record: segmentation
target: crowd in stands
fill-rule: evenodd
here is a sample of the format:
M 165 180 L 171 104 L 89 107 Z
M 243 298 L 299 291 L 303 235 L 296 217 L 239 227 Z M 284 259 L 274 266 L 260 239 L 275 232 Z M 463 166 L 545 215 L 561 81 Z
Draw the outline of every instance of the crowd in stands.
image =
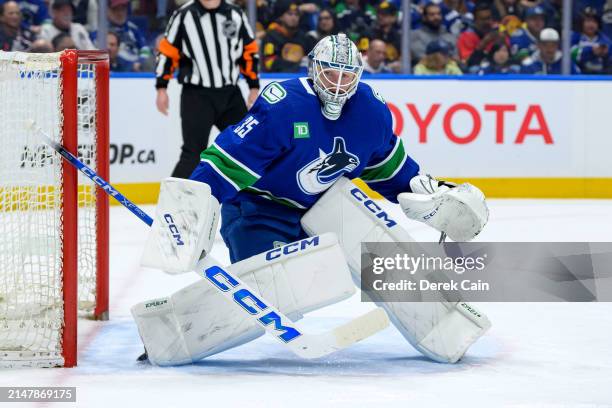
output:
M 410 36 L 411 65 L 416 75 L 510 74 L 561 74 L 562 0 L 413 0 L 409 16 L 412 29 Z M 107 41 L 113 71 L 153 71 L 156 51 L 171 12 L 189 0 L 49 0 L 0 0 L 0 49 L 6 51 L 52 52 L 71 48 L 94 49 L 97 35 L 98 1 L 108 1 L 108 34 Z M 257 10 L 256 37 L 260 45 L 261 72 L 305 72 L 307 68 L 307 55 L 319 38 L 343 31 L 354 41 L 363 54 L 366 73 L 401 73 L 401 0 L 256 0 Z M 571 73 L 594 74 L 612 74 L 612 0 L 572 0 L 573 16 L 571 35 Z M 248 0 L 226 0 L 246 9 Z

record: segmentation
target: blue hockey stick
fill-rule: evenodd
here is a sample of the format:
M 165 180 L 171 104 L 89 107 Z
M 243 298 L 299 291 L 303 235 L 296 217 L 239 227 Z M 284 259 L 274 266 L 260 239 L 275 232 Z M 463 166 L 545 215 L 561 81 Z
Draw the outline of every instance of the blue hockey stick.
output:
M 257 297 L 247 285 L 229 271 L 218 266 L 213 266 L 204 269 L 200 268 L 197 273 L 210 283 L 214 288 L 231 302 L 238 304 L 249 318 L 282 343 L 298 356 L 309 359 L 322 357 L 345 348 L 378 332 L 388 326 L 389 320 L 387 315 L 382 308 L 377 308 L 334 329 L 320 334 L 308 334 L 293 327 L 293 322 L 269 302 L 261 297 Z M 58 143 L 52 140 L 33 120 L 26 125 L 35 132 L 50 146 L 72 165 L 149 226 L 153 225 L 153 219 L 89 167 Z M 254 305 L 249 304 L 254 301 Z
M 52 140 L 41 128 L 36 125 L 34 121 L 30 121 L 27 126 L 38 134 L 46 143 L 56 151 L 78 170 L 100 187 L 109 195 L 117 200 L 121 204 L 148 225 L 152 226 L 153 222 L 152 218 L 117 190 L 109 183 L 97 175 L 95 171 L 86 165 L 57 142 Z

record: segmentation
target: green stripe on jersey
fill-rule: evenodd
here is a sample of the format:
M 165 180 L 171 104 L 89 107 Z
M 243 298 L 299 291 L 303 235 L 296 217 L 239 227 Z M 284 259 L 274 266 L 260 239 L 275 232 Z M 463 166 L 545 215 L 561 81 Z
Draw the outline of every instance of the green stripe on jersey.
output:
M 251 171 L 247 169 L 213 144 L 208 148 L 202 152 L 200 156 L 201 160 L 207 160 L 214 164 L 223 175 L 236 184 L 241 189 L 248 187 L 255 183 L 260 178 Z
M 389 157 L 379 164 L 371 167 L 367 167 L 361 174 L 359 177 L 366 182 L 381 181 L 389 179 L 393 177 L 405 162 L 406 155 L 402 141 L 398 136 L 398 141 L 395 149 L 391 152 Z
M 277 203 L 293 208 L 305 209 L 304 206 L 292 200 L 285 198 L 273 196 L 270 192 L 264 190 L 260 190 L 253 187 L 249 187 L 245 189 L 246 192 L 251 193 L 270 200 Z

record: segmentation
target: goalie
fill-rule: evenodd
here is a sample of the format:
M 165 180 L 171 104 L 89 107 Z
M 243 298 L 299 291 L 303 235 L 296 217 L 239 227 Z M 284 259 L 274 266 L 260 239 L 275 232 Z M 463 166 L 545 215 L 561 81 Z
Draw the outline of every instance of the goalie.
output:
M 393 134 L 391 114 L 382 97 L 373 89 L 360 81 L 363 65 L 358 49 L 344 34 L 324 37 L 310 54 L 309 77 L 268 84 L 242 122 L 223 130 L 213 144 L 201 154 L 201 162 L 188 181 L 172 179 L 162 184 L 155 227 L 143 257 L 144 264 L 177 273 L 192 270 L 212 246 L 221 202 L 221 235 L 229 250 L 231 262 L 241 276 L 251 275 L 252 283 L 259 285 L 263 263 L 273 256 L 282 265 L 281 254 L 287 253 L 299 267 L 268 268 L 266 279 L 291 290 L 291 299 L 280 299 L 278 286 L 268 294 L 293 317 L 351 296 L 346 282 L 339 278 L 332 290 L 322 280 L 317 291 L 295 293 L 300 271 L 326 267 L 342 270 L 343 259 L 334 249 L 336 238 L 323 237 L 327 250 L 307 252 L 299 262 L 299 255 L 273 249 L 326 232 L 335 232 L 354 278 L 359 280 L 358 241 L 374 238 L 399 242 L 412 239 L 404 230 L 389 231 L 374 214 L 357 210 L 361 204 L 350 198 L 349 191 L 355 187 L 348 179 L 360 178 L 391 202 L 398 203 L 408 218 L 425 223 L 457 241 L 468 241 L 475 237 L 487 223 L 488 213 L 483 194 L 471 184 L 456 185 L 419 175 L 419 166 L 406 152 L 401 139 Z M 150 359 L 159 365 L 188 363 L 251 340 L 262 333 L 236 322 L 221 336 L 211 340 L 221 330 L 209 320 L 216 311 L 211 304 L 201 306 L 198 313 L 208 313 L 209 335 L 206 344 L 192 345 L 182 329 L 186 325 L 176 316 L 193 311 L 193 302 L 207 296 L 204 288 L 195 284 L 160 302 L 165 310 L 152 312 L 149 302 L 134 306 L 133 312 Z M 455 362 L 489 326 L 488 319 L 466 304 L 442 302 L 434 305 L 406 303 L 382 304 L 395 325 L 416 348 L 436 361 Z M 187 218 L 174 219 L 171 210 L 179 206 L 193 209 Z M 195 195 L 189 188 L 196 181 L 208 186 Z M 424 314 L 429 320 L 425 327 L 413 319 L 416 313 Z M 157 322 L 161 313 L 171 323 L 162 329 Z M 163 351 L 152 358 L 152 346 Z M 156 344 L 166 335 L 165 345 Z

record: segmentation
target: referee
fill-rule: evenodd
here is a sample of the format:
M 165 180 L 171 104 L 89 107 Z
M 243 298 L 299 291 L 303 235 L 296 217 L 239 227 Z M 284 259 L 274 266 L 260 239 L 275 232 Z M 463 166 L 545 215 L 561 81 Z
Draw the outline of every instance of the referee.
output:
M 180 108 L 183 142 L 180 158 L 172 174 L 173 177 L 188 178 L 199 162 L 199 154 L 207 148 L 209 135 L 213 124 L 221 130 L 241 120 L 248 111 L 237 83 L 240 72 L 245 77 L 250 89 L 248 100 L 249 107 L 255 100 L 259 90 L 258 67 L 258 47 L 245 15 L 238 7 L 229 4 L 224 0 L 192 0 L 174 12 L 167 26 L 165 36 L 160 42 L 158 60 L 156 70 L 157 108 L 162 114 L 167 115 L 169 104 L 167 85 L 178 67 L 178 81 L 183 85 L 182 90 Z

